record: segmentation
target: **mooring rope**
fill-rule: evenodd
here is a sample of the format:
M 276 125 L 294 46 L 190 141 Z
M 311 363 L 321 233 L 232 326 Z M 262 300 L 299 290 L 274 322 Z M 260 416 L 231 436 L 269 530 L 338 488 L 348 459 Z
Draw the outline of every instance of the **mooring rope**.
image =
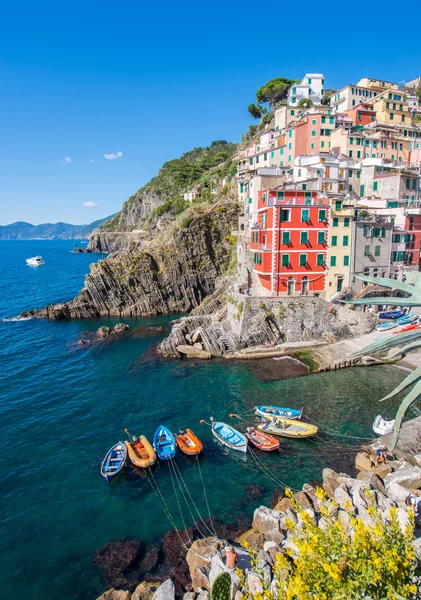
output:
M 192 521 L 196 526 L 201 537 L 206 537 L 206 533 L 204 534 L 197 523 L 196 519 L 191 508 L 191 506 L 187 500 L 182 487 L 180 482 L 182 482 L 187 493 L 190 498 L 192 504 L 194 505 L 194 502 L 189 492 L 180 472 L 176 463 L 177 462 L 171 460 L 173 471 L 174 469 L 174 475 L 179 487 L 184 500 L 190 513 Z M 200 514 L 195 506 L 195 508 L 200 518 Z M 211 535 L 214 534 L 210 531 Z M 178 469 L 178 474 L 176 473 Z
M 214 532 L 214 534 L 217 538 L 214 525 L 212 519 L 210 508 L 206 491 L 205 486 L 204 480 L 203 478 L 198 455 L 196 455 L 196 460 L 201 480 L 204 495 L 208 513 L 209 519 L 211 526 L 211 527 Z
M 176 488 L 174 480 L 174 477 L 171 468 L 171 463 L 172 459 L 171 458 L 168 462 L 169 466 L 169 470 L 171 477 L 173 487 L 177 503 L 178 506 L 183 527 L 186 532 L 189 543 L 191 544 L 190 536 L 189 536 L 181 507 L 181 506 Z
M 354 435 L 341 434 L 325 428 L 324 427 L 321 433 L 326 433 L 334 436 L 352 439 L 367 440 L 372 441 L 374 437 L 353 436 Z M 308 421 L 314 425 L 316 425 L 316 423 L 312 422 L 307 415 L 304 415 Z
M 272 481 L 285 488 L 291 489 L 293 491 L 298 492 L 302 490 L 300 490 L 288 485 L 280 479 L 274 474 L 272 470 L 261 462 L 260 458 L 257 458 L 257 452 L 256 454 L 249 444 L 248 449 L 250 454 L 254 460 L 256 464 Z

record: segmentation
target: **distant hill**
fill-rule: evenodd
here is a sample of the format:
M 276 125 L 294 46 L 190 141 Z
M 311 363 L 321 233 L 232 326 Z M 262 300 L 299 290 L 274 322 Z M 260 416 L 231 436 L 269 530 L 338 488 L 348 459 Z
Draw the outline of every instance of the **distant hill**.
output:
M 17 222 L 4 226 L 0 226 L 0 240 L 13 240 L 36 239 L 85 239 L 89 238 L 94 230 L 98 228 L 101 224 L 115 215 L 98 220 L 88 225 L 73 225 L 61 222 L 53 224 L 49 223 L 37 225 L 33 225 L 26 222 Z

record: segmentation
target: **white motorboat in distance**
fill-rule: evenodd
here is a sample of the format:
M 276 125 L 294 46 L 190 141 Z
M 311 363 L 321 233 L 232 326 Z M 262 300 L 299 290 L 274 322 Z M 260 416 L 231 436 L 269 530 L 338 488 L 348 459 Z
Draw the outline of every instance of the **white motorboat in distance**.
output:
M 40 255 L 35 257 L 33 257 L 26 259 L 26 263 L 31 266 L 40 266 L 45 264 L 45 262 Z

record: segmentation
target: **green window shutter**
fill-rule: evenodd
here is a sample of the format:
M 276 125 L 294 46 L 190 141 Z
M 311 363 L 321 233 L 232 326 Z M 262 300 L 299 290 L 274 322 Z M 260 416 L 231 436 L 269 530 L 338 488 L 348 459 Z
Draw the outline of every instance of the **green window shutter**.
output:
M 317 254 L 317 257 L 316 262 L 317 266 L 324 266 L 324 254 Z
M 333 246 L 337 246 L 337 236 L 332 236 L 331 241 L 331 245 Z
M 282 191 L 278 191 L 277 194 L 277 199 L 284 199 L 284 192 Z
M 373 227 L 372 233 L 372 237 L 380 237 L 380 228 L 376 227 Z
M 308 242 L 308 232 L 306 231 L 302 231 L 300 234 L 300 243 L 303 244 L 307 244 Z
M 318 217 L 318 221 L 321 222 L 325 222 L 326 220 L 326 209 L 319 209 Z
M 338 217 L 334 217 L 333 220 L 333 227 L 338 227 L 339 223 L 339 221 Z
M 321 117 L 321 121 L 323 124 L 326 123 L 326 118 L 327 117 L 323 116 Z
M 256 232 L 256 236 L 255 240 L 258 244 L 259 240 L 259 232 Z M 265 224 L 266 223 L 263 223 L 263 227 Z
M 349 184 L 349 190 L 351 193 L 353 189 L 352 184 Z
M 283 232 L 282 233 L 282 243 L 285 244 L 289 244 L 290 242 L 290 232 L 285 231 Z
M 324 244 L 325 242 L 325 233 L 323 231 L 319 231 L 318 234 L 318 244 Z
M 370 245 L 365 245 L 364 250 L 364 256 L 369 256 L 371 254 L 370 249 Z
M 244 191 L 244 184 L 240 184 L 240 193 L 243 193 Z
M 361 184 L 360 187 L 360 197 L 363 197 L 364 195 L 364 188 L 365 188 L 364 184 Z
M 282 266 L 289 266 L 290 262 L 290 255 L 288 254 L 282 254 Z
M 350 222 L 350 218 L 349 217 L 345 217 L 344 220 L 344 227 L 349 227 Z
M 305 185 L 307 184 L 302 184 L 302 190 L 304 190 L 305 191 L 307 186 Z
M 301 214 L 301 221 L 303 222 L 307 222 L 309 221 L 310 213 L 309 209 L 302 209 Z
M 348 242 L 349 240 L 348 236 L 343 236 L 343 246 L 346 247 L 348 246 Z
M 335 205 L 335 210 L 337 211 L 341 211 L 342 209 L 342 201 L 340 200 L 336 200 Z
M 349 266 L 349 256 L 345 255 L 347 256 L 344 256 L 344 266 Z
M 350 137 L 350 145 L 353 145 L 354 143 L 354 138 L 352 137 Z
M 330 261 L 330 265 L 331 267 L 335 267 L 336 265 L 336 256 L 331 256 Z
M 299 266 L 306 266 L 307 264 L 307 254 L 300 254 L 299 259 Z
M 375 246 L 375 256 L 380 256 L 381 250 L 381 246 Z
M 316 130 L 312 130 L 311 132 L 311 136 L 314 137 L 316 136 Z
M 378 183 L 379 182 L 375 181 L 373 183 L 373 191 L 377 191 L 378 189 Z
M 255 232 L 252 232 L 252 243 L 256 242 L 255 241 Z
M 267 158 L 267 153 L 264 153 L 264 159 L 266 162 Z
M 275 153 L 273 150 L 271 153 L 271 158 L 274 158 Z
M 385 238 L 386 234 L 386 228 L 384 227 L 381 228 L 381 233 L 380 237 Z

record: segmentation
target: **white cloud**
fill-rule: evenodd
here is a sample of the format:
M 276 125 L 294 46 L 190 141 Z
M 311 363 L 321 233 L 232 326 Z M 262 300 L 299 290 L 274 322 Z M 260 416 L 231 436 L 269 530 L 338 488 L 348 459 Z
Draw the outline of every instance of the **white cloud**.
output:
M 99 205 L 93 202 L 87 201 L 89 202 L 85 202 L 82 204 L 86 207 L 91 209 L 92 208 L 97 208 L 98 206 Z
M 90 163 L 94 163 L 95 161 L 92 159 L 88 159 Z
M 69 157 L 64 157 L 64 160 L 60 162 L 63 164 L 67 163 L 71 163 L 71 158 Z
M 115 153 L 105 154 L 104 155 L 105 159 L 110 160 L 114 160 L 123 156 L 123 153 L 119 151 Z

